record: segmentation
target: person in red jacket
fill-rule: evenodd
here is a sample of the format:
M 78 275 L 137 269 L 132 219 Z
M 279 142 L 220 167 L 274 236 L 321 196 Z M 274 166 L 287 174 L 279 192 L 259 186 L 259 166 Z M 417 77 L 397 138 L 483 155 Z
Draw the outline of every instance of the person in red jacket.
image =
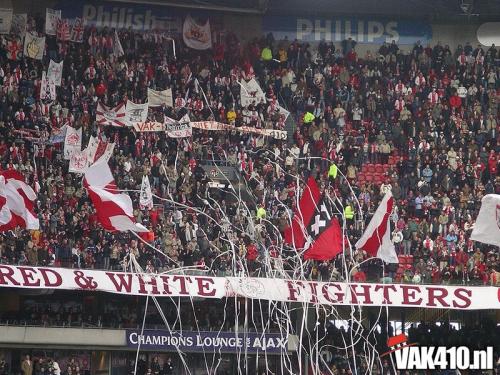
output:
M 464 249 L 460 249 L 456 256 L 456 270 L 458 274 L 467 272 L 467 265 L 469 257 L 463 250 Z

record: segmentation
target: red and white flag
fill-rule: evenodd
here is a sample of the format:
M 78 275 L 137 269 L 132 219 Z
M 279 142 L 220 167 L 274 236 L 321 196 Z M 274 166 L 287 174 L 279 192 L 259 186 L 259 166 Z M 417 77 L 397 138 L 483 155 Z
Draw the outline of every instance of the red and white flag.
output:
M 70 24 L 68 19 L 59 18 L 57 21 L 56 32 L 57 40 L 64 41 L 69 41 L 70 39 L 71 33 Z
M 394 204 L 394 199 L 391 192 L 389 190 L 385 195 L 361 238 L 357 242 L 355 245 L 356 249 L 361 249 L 366 251 L 368 255 L 382 259 L 385 263 L 399 263 L 399 262 L 394 245 L 391 240 L 390 218 Z
M 148 229 L 136 222 L 133 213 L 133 207 L 131 198 L 127 194 L 119 192 L 109 167 L 107 163 L 101 159 L 86 170 L 83 182 L 96 210 L 98 220 L 106 231 L 126 231 L 130 230 L 136 232 L 148 232 Z
M 18 226 L 27 229 L 39 229 L 39 221 L 37 216 L 34 211 L 34 202 L 36 199 L 36 194 L 30 186 L 24 181 L 24 177 L 17 171 L 5 171 L 0 173 L 0 232 L 11 230 Z
M 482 198 L 480 211 L 478 215 L 470 238 L 474 241 L 482 242 L 483 243 L 498 246 L 500 247 L 500 195 L 496 194 L 487 194 Z
M 320 260 L 320 261 L 333 259 L 337 255 L 342 252 L 342 233 L 338 219 L 334 217 L 329 201 L 326 196 L 322 196 L 314 178 L 310 177 L 308 181 L 305 189 L 299 202 L 299 206 L 295 213 L 291 226 L 285 230 L 285 243 L 292 244 L 297 248 L 304 248 L 304 259 Z
M 82 18 L 75 18 L 72 25 L 71 32 L 70 40 L 71 42 L 82 43 L 83 41 L 84 27 L 84 19 Z
M 126 110 L 125 103 L 122 103 L 117 106 L 113 108 L 108 107 L 102 104 L 103 103 L 98 103 L 96 114 L 96 121 L 98 125 L 123 127 L 126 126 Z
M 316 205 L 320 200 L 321 194 L 316 182 L 313 177 L 309 177 L 306 185 L 299 202 L 297 209 L 294 213 L 291 226 L 286 229 L 284 233 L 286 244 L 292 245 L 296 248 L 303 248 L 306 242 L 306 237 L 307 233 L 306 228 L 310 222 L 314 214 Z
M 88 161 L 90 165 L 96 162 L 102 158 L 107 162 L 108 162 L 111 157 L 113 153 L 116 142 L 112 143 L 108 141 L 103 140 L 100 136 L 97 137 L 91 136 L 86 150 L 88 157 Z

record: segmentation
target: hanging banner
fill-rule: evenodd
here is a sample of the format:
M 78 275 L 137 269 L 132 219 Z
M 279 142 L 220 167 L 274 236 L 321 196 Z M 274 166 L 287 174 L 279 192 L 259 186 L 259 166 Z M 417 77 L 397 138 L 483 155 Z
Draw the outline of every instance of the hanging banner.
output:
M 139 202 L 141 209 L 147 208 L 149 209 L 153 208 L 153 197 L 150 184 L 149 179 L 145 174 L 142 178 L 140 196 L 140 202 Z
M 88 157 L 88 153 L 87 149 L 83 150 L 78 150 L 72 153 L 70 159 L 69 168 L 69 172 L 74 173 L 84 174 L 89 165 Z
M 45 33 L 48 35 L 56 35 L 57 31 L 57 23 L 58 21 L 61 17 L 61 10 L 57 10 L 46 8 L 45 27 Z
M 199 50 L 204 50 L 208 49 L 212 47 L 212 42 L 210 24 L 208 18 L 204 25 L 197 24 L 195 20 L 189 15 L 187 15 L 184 21 L 183 28 L 183 40 L 187 47 Z
M 49 65 L 47 73 L 47 77 L 49 81 L 52 81 L 55 85 L 56 86 L 61 86 L 63 67 L 63 61 L 62 61 L 58 63 L 54 62 L 51 58 Z
M 66 160 L 70 160 L 72 154 L 78 151 L 81 151 L 82 141 L 82 128 L 76 129 L 68 125 L 66 129 L 66 132 L 64 146 L 64 157 Z
M 11 9 L 0 8 L 0 34 L 9 34 L 11 31 L 13 16 L 13 10 Z
M 151 122 L 136 123 L 133 125 L 134 129 L 135 130 L 139 132 L 156 132 L 165 131 L 166 127 L 165 123 L 151 121 Z
M 44 54 L 45 46 L 45 37 L 36 37 L 30 33 L 26 33 L 25 37 L 24 46 L 24 57 L 28 57 L 33 59 L 42 60 Z
M 255 79 L 251 79 L 250 81 L 246 82 L 245 80 L 241 80 L 240 85 L 240 97 L 242 108 L 252 104 L 256 105 L 262 102 L 266 103 L 266 98 L 264 93 L 258 83 Z
M 123 127 L 126 126 L 126 108 L 124 103 L 122 103 L 117 106 L 113 108 L 108 107 L 99 102 L 97 106 L 96 115 L 96 121 L 98 125 Z
M 166 122 L 166 132 L 168 137 L 174 138 L 178 138 L 191 137 L 192 135 L 192 128 L 189 117 L 186 113 L 179 121 L 167 118 Z
M 11 31 L 10 29 L 11 34 L 21 37 L 21 38 L 25 36 L 27 21 L 27 15 L 26 13 L 22 13 L 20 14 L 13 14 L 13 16 L 11 26 Z
M 148 106 L 151 107 L 155 107 L 164 105 L 172 108 L 173 104 L 172 89 L 162 90 L 164 91 L 158 91 L 148 88 Z
M 270 129 L 264 129 L 251 127 L 247 126 L 237 127 L 232 125 L 221 123 L 214 121 L 201 121 L 199 122 L 191 122 L 191 127 L 199 129 L 213 131 L 234 131 L 242 133 L 247 133 L 256 134 L 262 136 L 268 136 L 280 140 L 287 140 L 287 132 L 282 130 Z
M 164 330 L 144 330 L 141 335 L 141 330 L 126 330 L 127 347 L 132 348 L 137 348 L 140 343 L 140 348 L 148 350 L 174 351 L 178 350 L 184 353 L 191 352 L 214 352 L 231 353 L 240 352 L 255 353 L 259 352 L 269 354 L 280 354 L 284 352 L 289 351 L 287 338 L 278 333 L 266 333 L 248 332 L 244 333 L 208 331 L 199 332 L 185 331 L 180 332 Z
M 168 297 L 179 297 L 220 298 L 239 296 L 253 299 L 323 305 L 415 307 L 465 310 L 500 309 L 500 288 L 491 286 L 412 285 L 404 284 L 356 283 L 301 281 L 287 279 L 220 277 L 134 273 L 92 270 L 0 265 L 0 287 L 38 289 L 83 290 L 108 292 L 129 295 L 148 295 Z
M 56 100 L 56 90 L 54 82 L 50 81 L 47 77 L 46 73 L 43 70 L 42 75 L 40 93 L 40 99 L 43 100 L 52 101 Z
M 143 123 L 147 121 L 148 109 L 148 103 L 141 104 L 137 104 L 127 100 L 126 109 L 126 122 L 128 126 L 133 126 L 137 123 Z

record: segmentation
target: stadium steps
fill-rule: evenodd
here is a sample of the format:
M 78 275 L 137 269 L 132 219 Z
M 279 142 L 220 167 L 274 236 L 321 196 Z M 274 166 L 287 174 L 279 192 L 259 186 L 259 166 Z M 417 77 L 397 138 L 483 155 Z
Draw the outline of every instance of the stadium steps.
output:
M 295 119 L 293 115 L 289 115 L 285 123 L 285 129 L 287 132 L 287 137 L 288 145 L 294 144 L 293 135 L 296 130 L 297 126 Z
M 371 182 L 377 185 L 381 185 L 389 174 L 390 170 L 395 168 L 399 156 L 397 152 L 393 152 L 390 156 L 387 164 L 377 163 L 365 163 L 357 174 L 357 181 L 361 184 Z

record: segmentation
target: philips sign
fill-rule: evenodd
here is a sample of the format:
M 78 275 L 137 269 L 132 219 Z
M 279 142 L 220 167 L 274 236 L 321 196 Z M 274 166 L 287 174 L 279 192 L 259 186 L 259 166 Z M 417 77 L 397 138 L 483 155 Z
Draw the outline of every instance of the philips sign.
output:
M 350 18 L 344 17 L 328 19 L 324 18 L 300 18 L 276 16 L 266 16 L 263 21 L 263 31 L 266 33 L 273 33 L 274 37 L 278 40 L 282 39 L 286 36 L 290 40 L 296 40 L 310 42 L 328 41 L 339 42 L 346 39 L 351 38 L 359 43 L 378 44 L 395 41 L 400 44 L 412 44 L 419 40 L 423 42 L 429 41 L 432 37 L 432 31 L 431 27 L 428 23 L 417 21 L 399 21 L 387 19 L 378 19 Z
M 62 1 L 54 7 L 62 10 L 63 17 L 69 18 L 82 17 L 85 21 L 87 25 L 91 25 L 100 28 L 104 27 L 122 29 L 126 29 L 130 28 L 137 31 L 158 30 L 167 30 L 175 33 L 181 31 L 183 14 L 177 10 L 161 6 L 120 3 L 102 1 L 98 2 L 88 1 L 82 1 L 68 2 Z

